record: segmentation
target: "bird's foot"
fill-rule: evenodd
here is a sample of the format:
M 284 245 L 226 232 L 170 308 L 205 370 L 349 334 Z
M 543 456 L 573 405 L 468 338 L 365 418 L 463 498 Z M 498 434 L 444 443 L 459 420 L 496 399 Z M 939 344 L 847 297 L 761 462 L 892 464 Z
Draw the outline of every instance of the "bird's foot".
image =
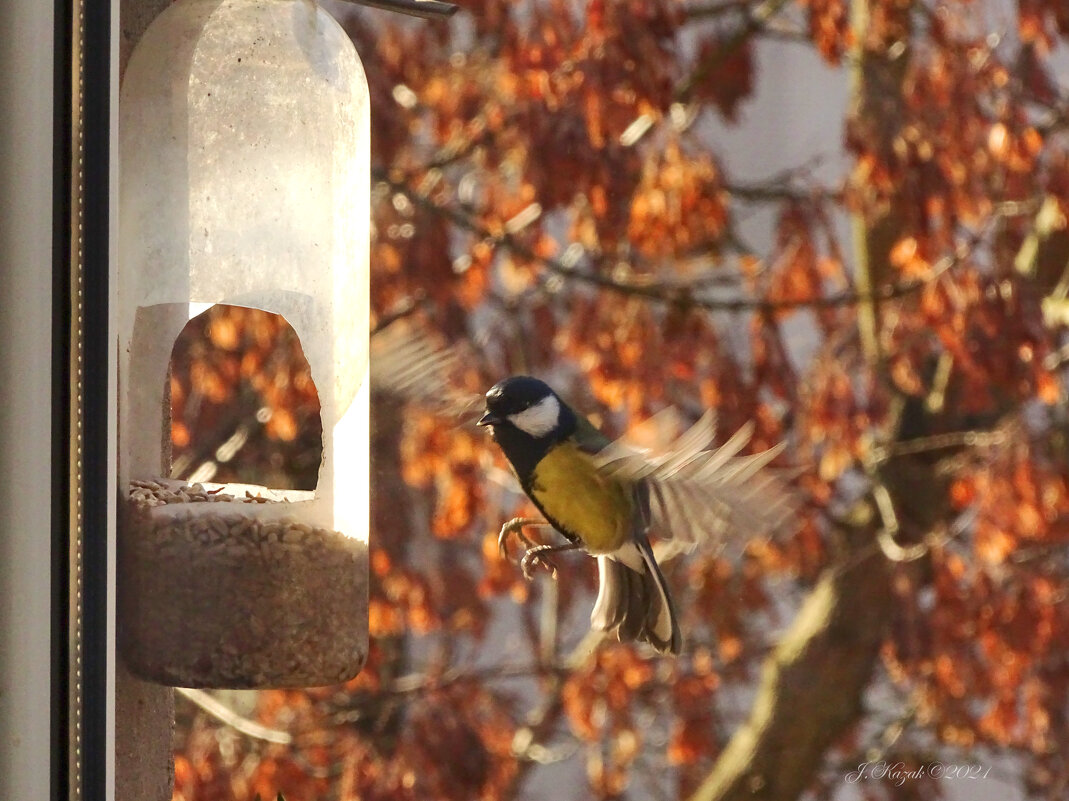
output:
M 507 558 L 507 542 L 510 535 L 515 534 L 528 550 L 537 546 L 524 532 L 523 528 L 528 525 L 545 525 L 545 521 L 535 518 L 516 517 L 506 522 L 502 527 L 498 536 L 498 542 L 499 550 L 502 556 Z
M 533 574 L 535 569 L 540 566 L 547 570 L 554 580 L 557 576 L 557 568 L 546 557 L 546 552 L 552 552 L 559 549 L 545 544 L 527 548 L 521 560 L 520 566 L 525 578 L 529 581 L 533 580 L 534 576 Z

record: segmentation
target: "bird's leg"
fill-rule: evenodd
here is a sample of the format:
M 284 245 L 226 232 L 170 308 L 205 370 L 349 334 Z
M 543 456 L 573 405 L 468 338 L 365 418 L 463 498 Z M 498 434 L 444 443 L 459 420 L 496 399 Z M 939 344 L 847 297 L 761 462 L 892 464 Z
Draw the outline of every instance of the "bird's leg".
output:
M 499 533 L 498 540 L 499 550 L 503 557 L 507 557 L 507 541 L 510 534 L 516 534 L 527 550 L 537 545 L 524 534 L 523 529 L 527 525 L 549 527 L 549 523 L 539 518 L 532 518 L 516 517 L 506 522 L 502 527 Z
M 553 578 L 556 578 L 557 571 L 555 566 L 545 558 L 545 554 L 563 552 L 582 548 L 581 543 L 570 542 L 559 545 L 538 545 L 527 549 L 521 560 L 520 566 L 526 579 L 532 580 L 532 571 L 535 566 L 540 564 L 548 570 Z
M 510 520 L 503 525 L 499 533 L 498 543 L 501 554 L 507 557 L 507 541 L 510 534 L 516 534 L 526 548 L 519 564 L 526 579 L 531 580 L 534 567 L 540 564 L 548 570 L 555 579 L 557 573 L 555 566 L 544 558 L 546 554 L 574 550 L 582 546 L 578 543 L 568 543 L 560 545 L 537 544 L 528 537 L 523 530 L 525 526 L 535 526 L 553 528 L 551 524 L 539 518 L 528 518 L 518 517 Z

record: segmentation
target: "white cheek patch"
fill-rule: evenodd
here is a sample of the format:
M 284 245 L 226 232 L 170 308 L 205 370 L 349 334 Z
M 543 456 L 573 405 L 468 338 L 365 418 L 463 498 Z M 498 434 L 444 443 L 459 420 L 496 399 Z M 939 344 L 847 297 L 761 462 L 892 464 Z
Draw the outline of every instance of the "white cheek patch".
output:
M 508 416 L 508 420 L 513 426 L 534 438 L 541 438 L 555 429 L 558 424 L 560 413 L 560 405 L 555 396 L 550 395 L 525 410 Z

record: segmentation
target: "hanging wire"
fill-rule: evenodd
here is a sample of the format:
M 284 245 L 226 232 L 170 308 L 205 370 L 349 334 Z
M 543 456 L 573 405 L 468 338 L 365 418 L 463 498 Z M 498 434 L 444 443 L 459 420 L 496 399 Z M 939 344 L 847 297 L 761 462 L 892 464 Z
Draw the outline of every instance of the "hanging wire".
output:
M 438 0 L 346 0 L 356 4 L 427 19 L 439 19 L 451 17 L 458 9 L 458 5 Z

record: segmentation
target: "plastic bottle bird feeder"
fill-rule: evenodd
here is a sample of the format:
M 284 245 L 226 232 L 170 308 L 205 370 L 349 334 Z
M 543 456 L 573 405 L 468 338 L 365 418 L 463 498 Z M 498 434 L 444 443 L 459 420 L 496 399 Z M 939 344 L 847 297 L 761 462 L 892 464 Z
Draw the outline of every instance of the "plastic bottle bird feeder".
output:
M 346 680 L 359 672 L 367 651 L 368 367 L 369 107 L 365 74 L 350 40 L 332 17 L 308 0 L 180 0 L 155 19 L 132 55 L 121 91 L 119 119 L 120 201 L 119 230 L 120 486 L 128 497 L 120 525 L 118 634 L 121 653 L 131 672 L 158 683 L 200 687 L 316 686 Z M 300 338 L 320 398 L 324 455 L 315 493 L 289 497 L 268 491 L 211 492 L 157 479 L 169 472 L 167 374 L 172 347 L 194 304 L 217 303 L 254 307 L 282 315 Z

